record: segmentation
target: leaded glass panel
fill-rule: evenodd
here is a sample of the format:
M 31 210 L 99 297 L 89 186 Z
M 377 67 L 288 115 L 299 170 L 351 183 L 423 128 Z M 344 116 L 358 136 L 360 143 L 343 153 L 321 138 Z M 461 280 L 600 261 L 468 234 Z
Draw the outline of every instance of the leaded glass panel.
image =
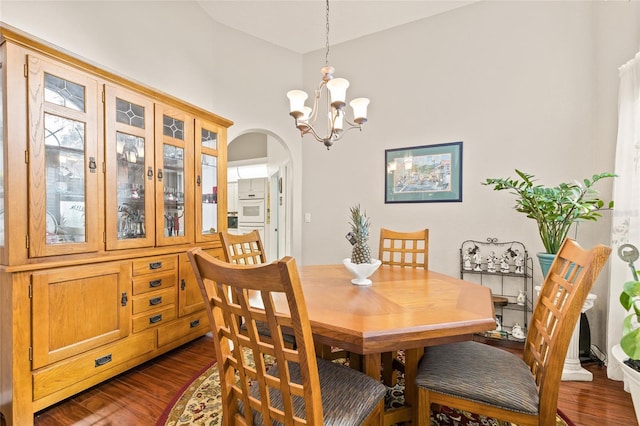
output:
M 80 150 L 84 150 L 85 136 L 85 123 L 54 115 L 45 113 L 45 144 L 47 145 L 71 148 Z
M 51 74 L 45 73 L 45 90 L 44 97 L 45 101 L 71 109 L 78 111 L 85 111 L 85 90 L 84 86 L 78 84 L 58 77 Z
M 217 133 L 212 131 L 210 131 L 204 128 L 202 128 L 201 135 L 201 142 L 203 147 L 214 149 L 217 149 Z
M 128 101 L 116 98 L 116 121 L 125 124 L 143 129 L 145 128 L 145 122 L 144 118 L 145 108 Z
M 172 117 L 164 115 L 163 118 L 163 135 L 171 137 L 175 139 L 184 140 L 184 121 L 176 119 Z

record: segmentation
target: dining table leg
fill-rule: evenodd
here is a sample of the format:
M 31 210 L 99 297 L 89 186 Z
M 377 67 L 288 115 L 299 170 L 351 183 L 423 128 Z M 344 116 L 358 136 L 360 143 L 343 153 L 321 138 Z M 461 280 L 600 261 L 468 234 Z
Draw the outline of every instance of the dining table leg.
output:
M 415 379 L 417 374 L 418 364 L 424 352 L 424 348 L 405 349 L 405 387 L 404 391 L 405 399 L 405 406 L 385 411 L 385 425 L 395 424 L 401 422 L 415 422 L 417 418 L 417 388 L 415 384 Z M 381 353 L 375 354 L 368 354 L 364 356 L 364 373 L 377 380 L 381 380 Z
M 418 364 L 424 353 L 424 348 L 419 348 L 405 349 L 405 387 L 404 391 L 405 397 L 405 405 L 411 407 L 412 415 L 412 420 L 416 423 L 418 414 L 417 411 L 417 387 L 415 383 L 416 375 L 417 377 Z
M 375 353 L 373 354 L 368 354 L 364 356 L 364 373 L 376 379 L 376 380 L 380 380 L 381 370 L 381 353 Z

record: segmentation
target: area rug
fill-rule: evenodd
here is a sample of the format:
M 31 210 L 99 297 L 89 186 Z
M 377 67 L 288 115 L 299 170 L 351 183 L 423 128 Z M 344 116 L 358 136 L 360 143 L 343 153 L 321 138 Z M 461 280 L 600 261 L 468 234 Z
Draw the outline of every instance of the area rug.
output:
M 205 426 L 218 426 L 222 424 L 222 408 L 218 367 L 213 363 L 197 375 L 186 385 L 180 390 L 164 411 L 157 422 L 157 426 L 184 426 L 188 425 Z M 443 406 L 438 407 L 434 406 L 430 426 L 518 426 L 513 424 Z M 395 387 L 388 387 L 385 402 L 386 408 L 402 406 L 404 402 L 403 390 L 404 386 L 401 374 Z M 564 414 L 558 411 L 556 426 L 575 426 Z M 344 360 L 336 360 L 336 362 L 344 362 Z

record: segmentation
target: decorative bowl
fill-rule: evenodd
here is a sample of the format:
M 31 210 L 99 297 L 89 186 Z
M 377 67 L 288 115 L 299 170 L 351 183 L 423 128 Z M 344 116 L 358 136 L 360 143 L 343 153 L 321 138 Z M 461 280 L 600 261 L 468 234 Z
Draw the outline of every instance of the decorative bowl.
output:
M 355 264 L 351 262 L 350 258 L 343 259 L 343 263 L 348 270 L 356 277 L 350 281 L 351 283 L 357 285 L 362 285 L 364 286 L 372 284 L 372 281 L 368 277 L 372 275 L 378 268 L 381 264 L 381 261 L 378 259 L 372 259 L 372 263 Z

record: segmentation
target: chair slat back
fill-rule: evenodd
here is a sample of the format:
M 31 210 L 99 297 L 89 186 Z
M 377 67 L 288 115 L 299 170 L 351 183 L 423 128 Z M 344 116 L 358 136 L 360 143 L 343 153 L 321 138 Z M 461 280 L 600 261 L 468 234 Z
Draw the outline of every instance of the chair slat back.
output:
M 603 245 L 599 245 L 590 250 L 584 250 L 574 241 L 567 238 L 560 249 L 541 288 L 530 323 L 523 355 L 524 360 L 529 366 L 538 386 L 540 397 L 540 418 L 554 419 L 556 411 L 560 379 L 569 343 L 584 303 L 594 282 L 609 256 L 611 249 Z
M 427 229 L 414 232 L 399 232 L 383 228 L 380 229 L 379 249 L 379 258 L 383 264 L 405 267 L 421 268 L 428 269 L 428 246 L 429 230 Z
M 314 425 L 323 424 L 323 413 L 318 372 L 312 335 L 306 306 L 295 260 L 288 256 L 275 263 L 259 265 L 237 265 L 217 260 L 198 247 L 187 251 L 205 301 L 214 337 L 217 364 L 220 371 L 223 412 L 223 419 L 234 419 L 227 424 L 254 424 L 250 408 L 262 414 L 265 424 L 270 424 L 274 421 L 289 425 Z M 301 383 L 291 382 L 288 360 L 297 363 L 300 369 Z M 283 338 L 283 327 L 289 334 L 293 330 L 297 344 L 295 349 L 286 348 Z M 298 417 L 294 414 L 293 403 L 295 399 L 304 401 L 305 415 Z M 271 336 L 265 341 L 256 326 L 257 321 L 268 324 Z M 279 377 L 267 374 L 266 368 L 269 361 L 278 365 Z M 260 398 L 252 397 L 249 390 L 252 381 L 258 384 Z M 241 332 L 239 318 L 247 319 L 247 332 Z M 251 354 L 255 367 L 248 366 L 246 354 Z M 276 300 L 286 300 L 286 307 L 276 304 Z M 272 402 L 281 399 L 281 408 Z M 239 408 L 240 401 L 244 409 L 242 414 Z M 280 397 L 272 401 L 275 392 Z
M 248 265 L 261 264 L 266 263 L 266 257 L 263 245 L 260 236 L 259 231 L 254 230 L 248 233 L 240 235 L 235 235 L 224 231 L 220 232 L 220 236 L 226 261 L 230 263 Z

